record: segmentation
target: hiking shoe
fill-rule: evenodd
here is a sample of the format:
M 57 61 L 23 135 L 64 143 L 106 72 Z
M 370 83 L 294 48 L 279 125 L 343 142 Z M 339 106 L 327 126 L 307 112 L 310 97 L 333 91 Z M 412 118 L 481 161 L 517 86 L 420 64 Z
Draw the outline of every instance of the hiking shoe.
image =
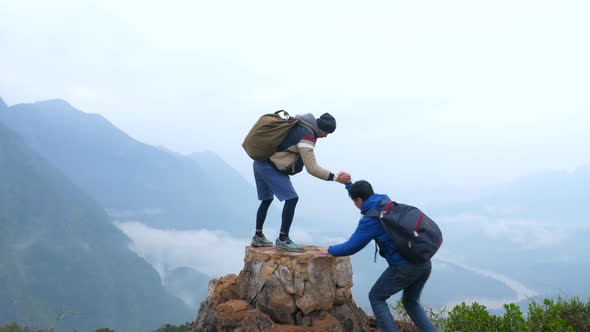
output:
M 263 233 L 261 236 L 255 235 L 253 236 L 251 244 L 254 247 L 268 247 L 273 245 L 272 241 L 268 240 Z
M 288 236 L 284 241 L 281 241 L 279 237 L 276 239 L 274 247 L 277 250 L 284 251 L 301 252 L 305 250 L 303 249 L 305 248 L 297 246 L 295 243 L 294 244 Z

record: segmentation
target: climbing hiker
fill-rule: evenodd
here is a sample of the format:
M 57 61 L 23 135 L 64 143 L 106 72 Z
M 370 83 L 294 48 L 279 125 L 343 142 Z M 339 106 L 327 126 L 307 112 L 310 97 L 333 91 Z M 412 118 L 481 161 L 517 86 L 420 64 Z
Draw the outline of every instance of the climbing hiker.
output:
M 378 246 L 380 254 L 385 258 L 389 266 L 376 281 L 369 293 L 369 300 L 381 332 L 397 331 L 386 300 L 403 289 L 402 303 L 407 312 L 420 331 L 436 331 L 435 327 L 426 314 L 420 303 L 421 292 L 431 273 L 431 264 L 430 259 L 420 263 L 412 263 L 402 255 L 390 236 L 381 223 L 379 215 L 374 211 L 381 210 L 383 202 L 392 202 L 386 195 L 375 194 L 369 182 L 361 180 L 354 183 L 346 184 L 349 196 L 363 215 L 355 231 L 346 242 L 328 247 L 326 252 L 333 256 L 347 256 L 355 254 L 362 249 L 373 239 Z M 424 215 L 420 220 L 431 220 Z

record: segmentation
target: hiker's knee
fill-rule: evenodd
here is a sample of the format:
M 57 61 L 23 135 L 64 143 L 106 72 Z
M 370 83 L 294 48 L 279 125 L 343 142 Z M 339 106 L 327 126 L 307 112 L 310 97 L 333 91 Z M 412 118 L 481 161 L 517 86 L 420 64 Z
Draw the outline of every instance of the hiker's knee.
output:
M 372 287 L 368 295 L 369 301 L 372 303 L 383 301 L 386 299 L 383 295 L 381 290 L 374 286 L 375 287 Z
M 285 204 L 293 205 L 296 205 L 298 201 L 299 198 L 297 196 L 295 197 L 287 200 L 286 199 Z
M 402 304 L 406 310 L 410 310 L 420 304 L 418 299 L 414 297 L 404 294 L 402 297 Z

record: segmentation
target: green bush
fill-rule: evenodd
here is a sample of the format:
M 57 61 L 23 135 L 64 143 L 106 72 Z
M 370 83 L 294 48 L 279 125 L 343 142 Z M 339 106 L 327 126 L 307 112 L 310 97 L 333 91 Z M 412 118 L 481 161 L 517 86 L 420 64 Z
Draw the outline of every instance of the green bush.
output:
M 540 304 L 533 300 L 529 303 L 527 316 L 525 316 L 518 305 L 512 303 L 504 305 L 505 313 L 501 316 L 490 315 L 486 307 L 475 302 L 469 305 L 464 302 L 452 308 L 446 316 L 446 307 L 437 312 L 425 305 L 425 310 L 429 317 L 438 328 L 445 331 L 460 332 L 474 331 L 489 332 L 503 331 L 512 332 L 558 332 L 581 331 L 590 331 L 590 300 L 584 304 L 578 297 L 567 299 L 560 297 L 556 299 L 544 299 Z M 395 320 L 405 322 L 411 322 L 410 318 L 404 309 L 400 299 L 395 305 L 389 305 Z
M 504 304 L 505 314 L 497 320 L 497 331 L 520 332 L 529 331 L 529 328 L 527 322 L 523 316 L 520 307 L 515 304 L 511 303 L 512 304 Z
M 9 324 L 4 326 L 0 326 L 0 332 L 52 332 L 56 331 L 52 328 L 46 330 L 44 329 L 40 329 L 35 331 L 27 327 L 21 327 L 16 323 L 11 323 Z M 94 332 L 115 332 L 114 330 L 107 328 L 100 328 L 102 329 L 98 329 Z M 76 332 L 76 330 L 72 331 Z
M 490 315 L 485 306 L 479 304 L 475 302 L 470 305 L 468 305 L 463 302 L 461 304 L 456 306 L 449 312 L 448 317 L 445 323 L 445 329 L 452 331 L 460 332 L 481 331 L 479 332 L 497 331 L 499 319 L 495 316 Z
M 574 331 L 590 331 L 590 300 L 585 303 L 581 301 L 578 297 L 573 297 L 568 301 L 561 298 L 558 298 L 558 302 L 560 302 L 561 310 L 561 316 L 566 321 L 568 325 L 572 327 Z
M 10 323 L 10 324 L 3 326 L 0 327 L 0 332 L 35 332 L 35 331 L 27 327 L 21 327 L 16 323 Z M 37 330 L 36 332 L 53 332 L 53 328 L 49 330 Z
M 425 305 L 424 309 L 427 315 L 436 327 L 440 329 L 444 327 L 446 311 L 445 307 L 438 311 L 436 311 L 430 307 Z M 394 306 L 389 303 L 390 310 L 395 320 L 405 322 L 411 322 L 411 319 L 407 313 L 404 307 L 401 299 L 399 299 Z
M 192 322 L 187 322 L 179 326 L 168 324 L 167 324 L 152 332 L 186 332 L 191 326 Z
M 558 296 L 556 301 L 549 299 L 544 299 L 542 304 L 538 304 L 534 301 L 529 304 L 528 321 L 529 326 L 532 331 L 555 331 L 559 332 L 564 331 L 589 331 L 590 325 L 590 303 L 584 303 L 580 301 L 578 297 L 574 297 L 568 300 Z

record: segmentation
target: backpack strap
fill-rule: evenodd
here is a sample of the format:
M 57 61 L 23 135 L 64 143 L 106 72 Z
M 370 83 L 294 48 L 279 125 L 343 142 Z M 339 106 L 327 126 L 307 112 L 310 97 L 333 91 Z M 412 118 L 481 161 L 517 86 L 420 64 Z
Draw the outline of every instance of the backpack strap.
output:
M 371 209 L 373 210 L 370 210 L 362 216 L 365 217 L 371 217 L 380 218 L 382 212 L 376 209 Z
M 383 199 L 384 200 L 381 200 L 376 209 L 372 209 L 363 214 L 363 217 L 372 217 L 376 218 L 381 219 L 383 211 L 383 210 L 379 208 L 381 206 L 385 204 L 387 204 L 387 200 Z M 375 264 L 377 260 L 378 246 L 376 240 L 374 240 L 375 249 L 374 254 L 374 262 Z
M 389 201 L 386 199 L 382 199 L 379 203 L 377 208 L 369 210 L 367 213 L 363 214 L 363 217 L 371 217 L 378 218 L 382 223 L 383 214 L 389 213 L 389 211 L 392 205 L 397 205 L 399 204 L 394 201 Z M 374 240 L 375 246 L 374 258 L 374 262 L 376 263 L 378 250 L 378 246 L 376 240 Z M 393 253 L 394 255 L 397 251 L 397 248 Z
M 392 204 L 398 205 L 393 201 L 389 201 L 385 199 L 383 199 L 378 203 L 377 208 L 369 210 L 367 213 L 363 214 L 363 217 L 373 217 L 381 219 L 382 215 L 382 213 L 389 213 L 390 208 Z
M 374 240 L 375 246 L 374 259 L 374 263 L 376 263 L 378 250 L 378 246 L 376 240 Z
M 312 134 L 313 135 L 315 133 L 313 129 L 307 125 L 305 124 L 301 121 L 299 121 L 299 125 L 309 130 Z
M 288 112 L 284 110 L 279 110 L 273 113 L 277 115 L 278 115 L 282 112 L 287 119 L 291 117 L 290 116 Z

